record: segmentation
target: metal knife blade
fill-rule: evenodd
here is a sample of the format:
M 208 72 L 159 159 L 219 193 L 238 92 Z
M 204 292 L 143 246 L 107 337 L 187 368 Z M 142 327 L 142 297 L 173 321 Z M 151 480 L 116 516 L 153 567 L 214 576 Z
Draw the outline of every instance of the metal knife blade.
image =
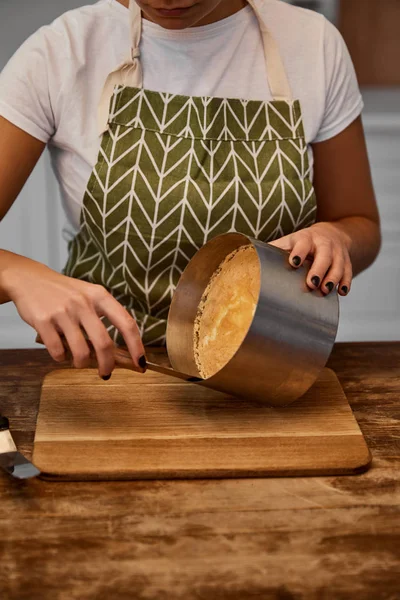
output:
M 38 476 L 40 472 L 33 464 L 20 453 L 18 452 L 10 432 L 8 418 L 0 416 L 0 467 L 4 469 L 8 474 L 18 479 L 27 479 Z
M 153 371 L 173 377 L 181 379 L 188 382 L 198 383 L 204 381 L 202 378 L 194 377 L 177 371 L 171 368 L 161 366 L 152 362 L 146 361 L 147 368 Z

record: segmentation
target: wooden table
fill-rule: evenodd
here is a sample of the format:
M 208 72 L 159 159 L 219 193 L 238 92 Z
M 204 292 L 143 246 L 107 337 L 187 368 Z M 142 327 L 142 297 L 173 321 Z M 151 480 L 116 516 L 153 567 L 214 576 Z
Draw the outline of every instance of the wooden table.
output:
M 0 599 L 5 600 L 192 600 L 270 600 L 338 600 L 350 598 L 357 600 L 400 600 L 400 344 L 372 344 L 345 344 L 336 346 L 329 364 L 338 374 L 374 456 L 373 468 L 363 476 L 345 477 L 188 481 L 87 483 L 51 483 L 37 480 L 21 484 L 0 472 Z M 0 351 L 0 412 L 9 417 L 18 449 L 30 456 L 42 377 L 56 367 L 44 350 Z

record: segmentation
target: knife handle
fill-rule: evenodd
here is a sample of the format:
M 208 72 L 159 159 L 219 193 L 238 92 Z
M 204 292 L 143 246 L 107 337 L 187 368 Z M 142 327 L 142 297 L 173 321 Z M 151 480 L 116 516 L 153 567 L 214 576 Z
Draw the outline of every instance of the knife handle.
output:
M 9 420 L 5 417 L 0 415 L 0 431 L 10 430 L 9 429 Z
M 143 373 L 142 369 L 136 367 L 133 362 L 131 356 L 129 352 L 126 348 L 119 346 L 115 346 L 114 353 L 116 366 L 122 368 L 131 370 L 136 372 Z M 90 350 L 91 358 L 97 366 L 96 353 L 93 345 L 91 342 L 83 332 L 82 332 Z M 61 335 L 60 336 L 62 342 L 68 359 L 72 360 L 72 354 L 65 336 Z M 44 345 L 44 343 L 41 338 L 39 333 L 36 338 L 36 343 Z

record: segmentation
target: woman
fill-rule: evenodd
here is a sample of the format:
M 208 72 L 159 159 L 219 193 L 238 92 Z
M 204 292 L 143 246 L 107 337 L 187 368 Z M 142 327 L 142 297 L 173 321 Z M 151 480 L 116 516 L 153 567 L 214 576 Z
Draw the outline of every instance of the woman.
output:
M 13 57 L 0 78 L 0 216 L 4 218 L 48 142 L 68 218 L 75 231 L 65 272 L 62 276 L 43 265 L 5 251 L 0 251 L 0 302 L 14 301 L 21 317 L 37 330 L 55 361 L 65 360 L 62 336 L 66 337 L 78 369 L 88 365 L 90 351 L 85 337 L 95 346 L 100 375 L 107 380 L 114 369 L 113 347 L 122 335 L 138 369 L 144 371 L 146 363 L 144 345 L 164 343 L 167 309 L 180 274 L 197 249 L 217 234 L 236 230 L 271 243 L 287 251 L 290 265 L 297 269 L 308 256 L 313 260 L 306 285 L 329 295 L 336 288 L 343 297 L 349 293 L 353 276 L 372 264 L 380 247 L 379 223 L 361 121 L 362 102 L 351 61 L 343 41 L 335 28 L 319 15 L 272 0 L 131 0 L 104 0 L 68 13 L 32 36 Z

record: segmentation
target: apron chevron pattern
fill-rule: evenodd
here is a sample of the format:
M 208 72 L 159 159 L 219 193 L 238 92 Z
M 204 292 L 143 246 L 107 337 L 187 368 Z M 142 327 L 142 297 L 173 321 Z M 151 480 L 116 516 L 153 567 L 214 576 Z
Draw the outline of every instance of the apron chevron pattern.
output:
M 107 130 L 103 136 L 97 164 L 90 178 L 84 198 L 80 232 L 70 245 L 70 255 L 65 271 L 67 275 L 103 285 L 131 312 L 138 322 L 145 344 L 165 344 L 166 320 L 173 293 L 183 271 L 194 254 L 210 239 L 222 233 L 237 231 L 264 241 L 270 241 L 313 224 L 316 214 L 316 199 L 309 175 L 308 157 L 299 101 L 278 100 L 268 102 L 206 97 L 189 97 L 118 85 L 111 99 Z M 116 343 L 121 341 L 110 323 L 106 323 Z

